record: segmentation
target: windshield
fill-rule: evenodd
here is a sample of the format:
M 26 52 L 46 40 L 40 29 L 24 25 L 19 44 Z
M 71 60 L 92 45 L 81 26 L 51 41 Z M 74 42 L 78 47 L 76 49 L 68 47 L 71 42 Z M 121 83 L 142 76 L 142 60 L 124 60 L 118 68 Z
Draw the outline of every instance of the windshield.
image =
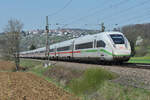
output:
M 124 40 L 123 36 L 119 34 L 111 34 L 110 36 L 115 44 L 124 44 L 125 43 Z

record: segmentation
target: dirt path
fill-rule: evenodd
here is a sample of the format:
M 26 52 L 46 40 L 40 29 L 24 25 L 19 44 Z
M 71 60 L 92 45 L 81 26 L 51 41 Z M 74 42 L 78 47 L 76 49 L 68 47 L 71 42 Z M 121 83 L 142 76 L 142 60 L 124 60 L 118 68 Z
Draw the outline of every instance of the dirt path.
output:
M 57 87 L 54 84 L 50 83 L 44 79 L 32 74 L 33 73 L 17 72 L 0 72 L 0 100 L 78 100 L 74 98 L 72 98 L 74 97 L 70 94 L 64 91 L 64 90 Z
M 9 61 L 4 61 L 0 60 L 0 71 L 12 71 L 16 69 L 15 64 L 13 62 Z

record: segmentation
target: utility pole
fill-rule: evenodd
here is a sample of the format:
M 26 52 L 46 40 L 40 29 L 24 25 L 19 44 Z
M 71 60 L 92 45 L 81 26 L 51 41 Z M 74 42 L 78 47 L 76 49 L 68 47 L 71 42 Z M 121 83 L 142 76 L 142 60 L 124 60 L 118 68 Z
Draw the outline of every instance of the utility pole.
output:
M 101 28 L 101 32 L 104 32 L 105 31 L 105 27 L 103 22 L 102 21 Z
M 45 56 L 47 61 L 46 62 L 46 67 L 49 66 L 49 44 L 48 40 L 49 38 L 48 37 L 49 29 L 48 16 L 46 16 L 46 28 L 45 26 L 46 32 L 46 49 Z

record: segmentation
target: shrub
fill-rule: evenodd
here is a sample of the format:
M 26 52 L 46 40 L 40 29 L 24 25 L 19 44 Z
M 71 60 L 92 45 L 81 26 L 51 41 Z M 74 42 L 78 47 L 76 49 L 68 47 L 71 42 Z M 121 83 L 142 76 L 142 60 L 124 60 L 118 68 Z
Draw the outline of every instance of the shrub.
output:
M 97 68 L 90 68 L 92 69 L 87 69 L 84 73 L 82 77 L 79 78 L 81 79 L 75 79 L 70 82 L 69 87 L 74 93 L 78 95 L 79 94 L 85 94 L 90 93 L 96 91 L 105 80 L 110 80 L 116 77 L 116 74 L 114 74 L 110 72 L 103 69 Z
M 140 48 L 136 50 L 136 56 L 145 56 L 148 52 L 147 48 L 146 48 L 142 46 Z

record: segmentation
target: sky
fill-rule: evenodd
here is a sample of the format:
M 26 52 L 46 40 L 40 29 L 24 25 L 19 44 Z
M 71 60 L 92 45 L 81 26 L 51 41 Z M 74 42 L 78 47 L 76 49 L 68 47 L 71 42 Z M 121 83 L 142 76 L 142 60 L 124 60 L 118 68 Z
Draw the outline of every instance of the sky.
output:
M 45 24 L 46 16 L 50 17 L 49 18 L 50 28 L 53 29 L 60 27 L 61 28 L 74 28 L 95 29 L 100 29 L 100 25 L 103 21 L 105 25 L 107 30 L 111 30 L 115 27 L 121 27 L 125 25 L 133 24 L 148 23 L 150 22 L 150 0 L 0 0 L 0 32 L 3 32 L 4 29 L 8 23 L 8 20 L 12 19 L 16 19 L 20 21 L 24 24 L 24 30 L 43 29 L 45 28 Z M 55 24 L 58 23 L 58 25 Z

